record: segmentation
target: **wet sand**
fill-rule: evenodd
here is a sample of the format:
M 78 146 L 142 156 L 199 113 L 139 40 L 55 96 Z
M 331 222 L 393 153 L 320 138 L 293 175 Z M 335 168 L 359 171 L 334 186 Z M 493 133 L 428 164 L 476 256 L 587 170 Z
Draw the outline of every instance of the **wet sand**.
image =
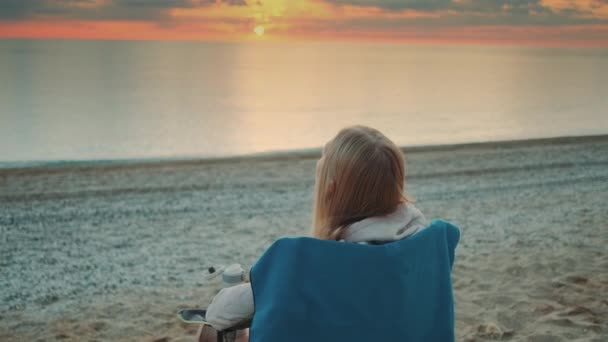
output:
M 308 234 L 316 151 L 302 153 L 206 160 L 79 164 L 0 170 L 0 341 L 46 340 L 169 341 L 190 341 L 197 327 L 179 323 L 174 313 L 180 308 L 206 305 L 220 286 L 216 281 L 205 281 L 203 274 L 208 266 L 238 262 L 250 266 L 269 244 L 278 237 Z M 446 218 L 461 227 L 462 235 L 453 274 L 456 303 L 457 341 L 511 340 L 516 341 L 608 341 L 608 144 L 608 136 L 590 137 L 405 149 L 408 166 L 408 189 L 427 218 Z

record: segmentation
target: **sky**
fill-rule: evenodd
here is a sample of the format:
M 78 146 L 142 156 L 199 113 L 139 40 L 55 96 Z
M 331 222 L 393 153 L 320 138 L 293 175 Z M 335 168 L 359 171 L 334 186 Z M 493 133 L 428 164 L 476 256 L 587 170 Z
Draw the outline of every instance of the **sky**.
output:
M 237 41 L 378 41 L 403 43 L 496 44 L 580 46 L 608 46 L 608 0 L 0 0 L 0 38 L 170 40 Z

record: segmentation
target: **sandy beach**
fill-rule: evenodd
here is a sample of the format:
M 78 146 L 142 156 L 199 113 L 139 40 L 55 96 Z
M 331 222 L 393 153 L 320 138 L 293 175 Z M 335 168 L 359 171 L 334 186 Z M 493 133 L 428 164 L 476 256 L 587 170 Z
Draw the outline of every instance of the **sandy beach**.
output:
M 220 287 L 216 280 L 204 280 L 206 267 L 238 262 L 249 267 L 270 243 L 280 237 L 308 234 L 316 152 L 238 158 L 140 163 L 96 163 L 0 170 L 0 341 L 134 341 L 192 341 L 196 326 L 181 324 L 175 314 L 179 308 L 205 306 Z M 444 218 L 461 227 L 462 236 L 453 273 L 457 341 L 608 341 L 608 136 L 596 136 L 406 149 L 408 190 L 417 200 L 417 205 L 429 219 Z

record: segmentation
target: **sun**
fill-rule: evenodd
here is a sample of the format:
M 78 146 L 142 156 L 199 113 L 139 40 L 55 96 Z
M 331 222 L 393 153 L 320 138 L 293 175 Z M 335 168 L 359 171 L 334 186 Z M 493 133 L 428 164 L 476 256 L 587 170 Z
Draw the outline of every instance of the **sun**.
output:
M 260 25 L 256 26 L 255 26 L 254 30 L 253 30 L 258 37 L 260 37 L 264 35 L 265 30 L 264 26 Z

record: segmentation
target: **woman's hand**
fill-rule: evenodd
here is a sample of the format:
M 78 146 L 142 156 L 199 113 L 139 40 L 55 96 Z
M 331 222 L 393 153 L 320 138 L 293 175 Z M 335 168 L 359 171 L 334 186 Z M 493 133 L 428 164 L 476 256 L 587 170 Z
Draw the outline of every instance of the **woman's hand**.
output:
M 212 327 L 208 325 L 204 324 L 202 324 L 200 328 L 198 330 L 196 337 L 196 341 L 199 342 L 216 342 L 217 338 L 217 331 Z

